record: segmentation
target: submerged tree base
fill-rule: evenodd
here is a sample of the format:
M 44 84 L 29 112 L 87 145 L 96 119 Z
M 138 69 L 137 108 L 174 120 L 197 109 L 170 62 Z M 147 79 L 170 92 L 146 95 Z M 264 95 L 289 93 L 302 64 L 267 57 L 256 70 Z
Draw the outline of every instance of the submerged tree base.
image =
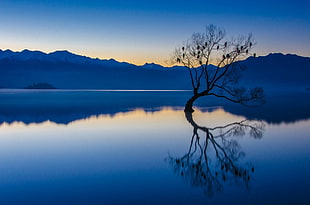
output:
M 191 107 L 185 107 L 184 112 L 187 113 L 193 113 L 195 110 Z
M 189 113 L 193 113 L 194 111 L 193 107 L 193 103 L 200 97 L 202 97 L 202 95 L 201 95 L 196 94 L 192 96 L 186 103 L 184 110 L 184 112 Z

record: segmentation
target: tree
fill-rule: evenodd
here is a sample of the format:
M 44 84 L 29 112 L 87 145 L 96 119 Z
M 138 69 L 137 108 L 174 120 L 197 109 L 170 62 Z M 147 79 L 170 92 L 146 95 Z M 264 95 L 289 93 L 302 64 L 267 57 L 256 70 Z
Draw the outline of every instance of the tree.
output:
M 203 96 L 214 96 L 226 99 L 233 102 L 250 106 L 263 103 L 264 101 L 264 93 L 262 88 L 258 87 L 247 89 L 238 85 L 240 74 L 240 72 L 245 68 L 239 64 L 238 61 L 244 59 L 250 55 L 256 56 L 256 54 L 250 54 L 254 44 L 252 34 L 245 36 L 241 36 L 227 40 L 225 37 L 225 30 L 213 25 L 206 26 L 205 33 L 194 33 L 190 39 L 186 41 L 179 47 L 175 49 L 172 58 L 172 62 L 183 65 L 188 69 L 193 90 L 193 96 L 187 101 L 184 112 L 193 112 L 193 103 L 199 98 Z

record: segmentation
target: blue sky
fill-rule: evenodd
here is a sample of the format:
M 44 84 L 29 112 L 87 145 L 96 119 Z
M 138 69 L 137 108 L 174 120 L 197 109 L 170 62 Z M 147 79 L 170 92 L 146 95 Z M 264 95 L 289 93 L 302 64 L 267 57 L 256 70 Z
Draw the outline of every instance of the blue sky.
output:
M 112 0 L 108 1 L 90 0 L 0 0 L 0 49 L 10 49 L 16 51 L 26 49 L 50 52 L 57 50 L 68 50 L 78 54 L 105 59 L 113 58 L 117 60 L 140 64 L 151 62 L 162 64 L 168 59 L 175 47 L 190 37 L 193 32 L 203 31 L 206 25 L 213 24 L 225 28 L 228 36 L 235 36 L 252 32 L 257 43 L 255 50 L 258 55 L 265 55 L 271 52 L 293 53 L 304 56 L 310 56 L 310 2 L 297 0 L 293 1 L 264 0 L 256 1 L 229 1 L 225 0 L 219 1 L 180 0 L 176 1 L 163 0 L 139 1 L 122 1 Z

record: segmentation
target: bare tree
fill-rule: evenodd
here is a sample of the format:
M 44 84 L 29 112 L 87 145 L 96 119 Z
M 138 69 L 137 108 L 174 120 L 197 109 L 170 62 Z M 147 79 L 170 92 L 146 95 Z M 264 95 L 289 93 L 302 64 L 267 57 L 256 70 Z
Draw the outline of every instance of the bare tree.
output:
M 187 102 L 185 109 L 186 112 L 193 112 L 193 103 L 200 97 L 210 95 L 226 99 L 233 102 L 250 106 L 260 104 L 264 102 L 264 93 L 262 88 L 258 87 L 248 89 L 238 86 L 240 76 L 240 72 L 245 68 L 239 64 L 238 61 L 244 59 L 250 55 L 257 56 L 251 53 L 254 44 L 252 34 L 245 36 L 240 36 L 229 40 L 225 38 L 225 30 L 210 24 L 206 29 L 204 33 L 194 33 L 190 39 L 186 41 L 174 51 L 171 62 L 183 65 L 188 69 L 193 90 L 193 95 Z

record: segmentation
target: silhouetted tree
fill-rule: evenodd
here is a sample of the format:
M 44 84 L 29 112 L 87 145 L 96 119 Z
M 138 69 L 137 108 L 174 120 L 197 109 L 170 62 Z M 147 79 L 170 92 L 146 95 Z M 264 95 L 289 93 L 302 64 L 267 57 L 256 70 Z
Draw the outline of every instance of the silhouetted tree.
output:
M 250 55 L 254 44 L 252 34 L 245 36 L 241 36 L 229 40 L 225 39 L 225 30 L 210 24 L 206 29 L 204 33 L 194 33 L 190 39 L 186 41 L 174 51 L 171 62 L 181 64 L 188 69 L 193 90 L 193 95 L 187 102 L 185 108 L 185 112 L 193 112 L 193 103 L 200 97 L 210 95 L 223 98 L 236 103 L 240 103 L 249 106 L 263 103 L 264 99 L 263 89 L 259 87 L 248 89 L 238 86 L 238 82 L 240 77 L 240 71 L 245 68 L 239 64 L 238 61 L 245 58 Z
M 175 172 L 185 178 L 186 181 L 193 186 L 203 188 L 205 193 L 209 196 L 213 196 L 215 193 L 223 191 L 223 183 L 230 182 L 243 186 L 247 189 L 249 189 L 249 184 L 255 167 L 249 163 L 241 163 L 241 159 L 246 155 L 242 151 L 237 141 L 233 138 L 237 136 L 242 136 L 247 134 L 257 139 L 262 137 L 264 129 L 264 123 L 260 121 L 253 121 L 245 120 L 211 128 L 198 125 L 193 118 L 192 112 L 186 112 L 186 117 L 188 121 L 193 127 L 193 132 L 188 152 L 180 157 L 175 157 L 169 156 L 168 161 L 173 168 Z

